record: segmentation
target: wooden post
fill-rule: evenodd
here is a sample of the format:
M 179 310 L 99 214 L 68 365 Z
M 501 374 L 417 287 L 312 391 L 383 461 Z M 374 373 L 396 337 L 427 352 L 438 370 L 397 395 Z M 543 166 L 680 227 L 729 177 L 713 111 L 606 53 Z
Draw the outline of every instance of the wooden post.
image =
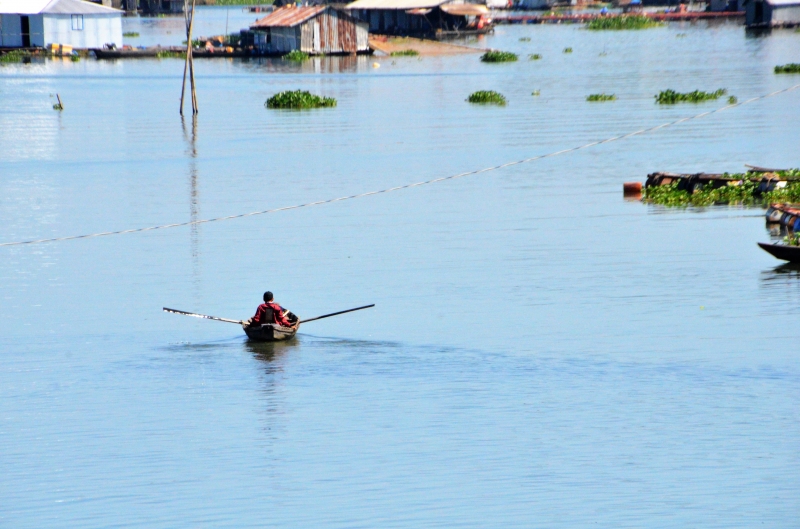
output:
M 193 115 L 198 113 L 193 65 L 192 41 L 193 21 L 195 6 L 195 0 L 192 0 L 190 7 L 188 0 L 184 0 L 184 10 L 187 32 L 187 47 L 180 104 L 180 114 L 183 115 L 187 68 L 189 73 L 191 90 L 192 111 Z

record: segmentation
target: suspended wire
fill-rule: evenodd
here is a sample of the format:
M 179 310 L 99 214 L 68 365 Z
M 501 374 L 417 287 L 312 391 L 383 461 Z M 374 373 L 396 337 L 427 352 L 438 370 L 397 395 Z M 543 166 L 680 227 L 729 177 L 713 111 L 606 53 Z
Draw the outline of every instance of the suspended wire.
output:
M 742 106 L 800 88 L 800 83 L 793 86 L 695 115 L 652 127 L 566 149 L 523 159 L 481 169 L 409 184 L 351 195 L 271 209 L 213 218 L 132 229 L 62 237 L 0 243 L 0 247 L 37 244 L 136 233 L 217 222 L 298 209 L 355 199 L 424 186 L 459 178 L 481 174 L 560 155 L 566 154 L 652 132 L 689 121 L 699 119 L 726 110 Z

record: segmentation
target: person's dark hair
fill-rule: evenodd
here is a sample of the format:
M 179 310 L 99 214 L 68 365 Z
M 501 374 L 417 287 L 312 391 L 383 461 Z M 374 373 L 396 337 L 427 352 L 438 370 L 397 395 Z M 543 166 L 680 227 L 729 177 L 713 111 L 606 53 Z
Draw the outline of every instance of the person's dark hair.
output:
M 272 292 L 268 291 L 264 293 L 263 298 L 264 302 L 269 302 L 273 300 L 273 296 Z

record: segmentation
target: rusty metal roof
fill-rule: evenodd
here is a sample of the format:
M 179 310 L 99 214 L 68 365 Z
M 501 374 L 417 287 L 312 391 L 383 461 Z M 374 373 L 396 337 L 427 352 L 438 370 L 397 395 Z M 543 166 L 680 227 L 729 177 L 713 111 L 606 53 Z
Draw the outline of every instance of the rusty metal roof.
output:
M 356 0 L 345 7 L 349 10 L 354 9 L 391 9 L 402 10 L 426 8 L 434 8 L 451 0 Z
M 326 10 L 328 6 L 309 6 L 297 7 L 290 5 L 275 10 L 270 14 L 259 20 L 254 23 L 250 28 L 279 27 L 293 27 L 306 21 Z

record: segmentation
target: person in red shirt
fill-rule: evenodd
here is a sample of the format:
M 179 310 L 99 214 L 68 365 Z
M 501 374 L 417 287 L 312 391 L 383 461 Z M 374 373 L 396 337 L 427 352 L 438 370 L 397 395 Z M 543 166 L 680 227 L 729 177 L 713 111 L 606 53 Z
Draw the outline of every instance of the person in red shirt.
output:
M 286 327 L 294 328 L 294 324 L 286 317 L 291 313 L 287 310 L 283 309 L 280 305 L 273 301 L 273 293 L 268 291 L 264 293 L 263 298 L 264 302 L 258 308 L 254 316 L 247 321 L 248 326 L 255 326 L 265 324 L 277 324 Z

